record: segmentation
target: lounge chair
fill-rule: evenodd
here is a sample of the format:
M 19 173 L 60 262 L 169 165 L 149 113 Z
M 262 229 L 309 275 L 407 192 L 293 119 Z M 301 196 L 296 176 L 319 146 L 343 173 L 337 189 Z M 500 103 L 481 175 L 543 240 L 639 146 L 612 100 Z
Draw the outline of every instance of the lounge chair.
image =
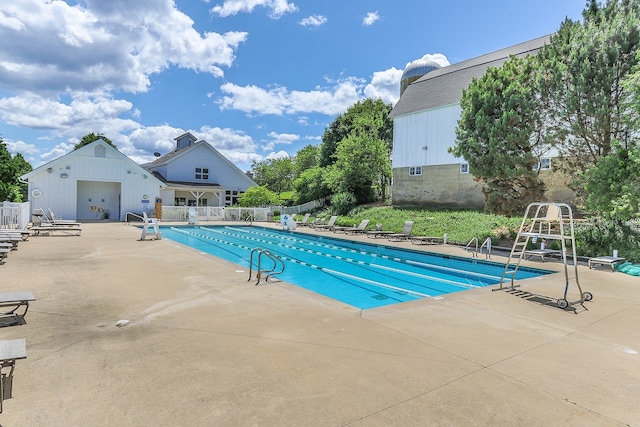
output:
M 368 238 L 378 238 L 385 237 L 389 235 L 395 233 L 392 231 L 387 231 L 382 229 L 382 224 L 378 223 L 375 228 L 374 230 L 370 230 L 365 232 Z
M 412 229 L 414 222 L 412 221 L 405 221 L 403 229 L 401 233 L 395 233 L 387 235 L 388 240 L 391 241 L 399 241 L 406 240 L 410 238 Z
M 348 227 L 334 227 L 333 231 L 336 233 L 355 234 L 357 234 L 365 232 L 365 229 L 370 221 L 371 220 L 366 220 L 362 220 L 358 226 Z
M 413 244 L 425 245 L 429 245 L 438 244 L 444 243 L 444 237 L 428 236 L 411 236 L 410 239 Z
M 302 227 L 310 225 L 308 224 L 308 220 L 309 220 L 311 214 L 310 213 L 306 213 L 300 222 L 297 222 L 297 226 L 301 226 Z
M 2 383 L 0 389 L 0 414 L 3 409 L 3 400 L 8 399 L 12 397 L 12 388 L 13 376 L 16 360 L 22 359 L 26 359 L 26 339 L 16 339 L 12 340 L 0 340 L 0 378 L 2 378 Z M 10 368 L 8 372 L 4 373 L 1 372 L 1 368 Z
M 327 224 L 320 224 L 315 226 L 314 229 L 318 230 L 319 231 L 331 231 L 334 229 L 334 225 L 337 219 L 337 216 L 331 216 Z
M 57 232 L 61 232 L 63 234 L 79 236 L 82 230 L 80 223 L 75 222 L 71 222 L 60 224 L 53 223 L 49 221 L 43 221 L 42 216 L 34 213 L 32 216 L 32 227 L 29 229 L 36 235 L 52 235 Z
M 0 229 L 0 237 L 9 236 L 19 236 L 21 239 L 26 241 L 31 234 L 31 231 L 27 229 Z
M 0 318 L 10 317 L 12 321 L 6 322 L 0 319 L 0 326 L 7 326 L 17 324 L 25 324 L 24 319 L 29 307 L 29 303 L 36 300 L 31 292 L 5 292 L 0 294 Z

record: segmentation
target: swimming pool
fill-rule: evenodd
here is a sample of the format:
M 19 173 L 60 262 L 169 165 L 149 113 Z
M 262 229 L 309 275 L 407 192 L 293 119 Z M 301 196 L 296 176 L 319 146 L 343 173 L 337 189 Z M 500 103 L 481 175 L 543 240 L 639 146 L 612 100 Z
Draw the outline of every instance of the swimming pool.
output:
M 266 249 L 284 261 L 287 267 L 277 278 L 364 310 L 377 307 L 424 298 L 432 298 L 446 294 L 495 284 L 499 282 L 505 264 L 489 261 L 390 247 L 378 244 L 354 242 L 333 238 L 323 234 L 314 235 L 252 226 L 192 226 L 188 227 L 161 227 L 162 236 L 248 268 L 251 251 L 256 248 Z M 516 280 L 534 277 L 553 272 L 546 270 L 529 268 L 520 266 Z

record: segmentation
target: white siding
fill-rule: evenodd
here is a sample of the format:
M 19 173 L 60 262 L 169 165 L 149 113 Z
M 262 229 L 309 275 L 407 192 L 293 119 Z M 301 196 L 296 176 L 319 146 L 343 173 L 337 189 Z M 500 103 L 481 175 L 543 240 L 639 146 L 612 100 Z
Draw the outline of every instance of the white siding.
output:
M 112 147 L 107 147 L 105 157 L 95 157 L 94 147 L 85 147 L 53 161 L 29 174 L 29 197 L 32 209 L 41 208 L 46 212 L 50 208 L 58 217 L 81 220 L 100 219 L 102 215 L 90 206 L 109 210 L 111 219 L 123 220 L 126 211 L 141 212 L 143 205 L 142 200 L 148 200 L 152 210 L 155 199 L 160 194 L 160 183 L 147 172 Z M 34 197 L 34 188 L 39 190 L 39 197 Z
M 457 104 L 449 106 L 405 115 L 394 118 L 394 130 L 392 168 L 398 168 L 416 166 L 427 166 L 465 163 L 465 159 L 457 158 L 448 152 L 449 147 L 453 147 L 455 143 L 455 131 L 461 112 L 460 106 Z
M 168 181 L 199 182 L 211 184 L 217 184 L 227 189 L 245 191 L 252 185 L 249 179 L 240 171 L 234 166 L 218 156 L 215 152 L 204 145 L 203 142 L 201 146 L 193 149 L 184 155 L 177 158 L 168 165 L 165 176 Z M 196 181 L 195 179 L 195 168 L 208 168 L 209 172 L 209 179 Z

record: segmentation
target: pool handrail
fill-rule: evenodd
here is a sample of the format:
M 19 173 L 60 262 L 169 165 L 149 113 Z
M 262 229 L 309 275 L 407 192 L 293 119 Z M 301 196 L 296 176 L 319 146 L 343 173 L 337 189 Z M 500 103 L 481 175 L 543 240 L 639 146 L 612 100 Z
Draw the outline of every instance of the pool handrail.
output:
M 266 283 L 271 276 L 283 273 L 285 269 L 285 264 L 281 259 L 271 252 L 265 249 L 259 248 L 258 247 L 251 250 L 250 257 L 249 277 L 247 281 L 250 281 L 252 278 L 253 266 L 253 259 L 254 253 L 257 253 L 257 272 L 256 277 L 257 281 L 254 286 L 257 286 L 261 281 L 263 273 L 266 273 L 265 278 Z M 265 256 L 273 262 L 273 266 L 269 269 L 261 270 L 261 263 L 263 254 Z M 276 271 L 279 265 L 280 267 L 279 271 Z

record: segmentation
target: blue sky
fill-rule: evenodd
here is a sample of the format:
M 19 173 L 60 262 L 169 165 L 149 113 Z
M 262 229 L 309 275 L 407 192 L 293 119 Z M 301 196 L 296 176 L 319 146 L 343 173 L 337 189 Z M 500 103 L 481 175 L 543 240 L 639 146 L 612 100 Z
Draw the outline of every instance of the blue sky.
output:
M 555 32 L 565 18 L 580 20 L 586 0 L 539 0 L 527 2 L 504 0 L 430 2 L 423 0 L 184 0 L 15 0 L 0 2 L 0 133 L 11 153 L 20 152 L 35 168 L 70 151 L 81 137 L 92 131 L 108 135 L 123 153 L 141 164 L 153 159 L 153 152 L 168 153 L 174 146 L 174 138 L 187 131 L 209 142 L 241 169 L 249 170 L 252 162 L 280 156 L 291 156 L 307 144 L 319 145 L 325 127 L 357 101 L 371 96 L 395 104 L 399 95 L 399 78 L 407 64 L 424 57 L 451 64 Z

